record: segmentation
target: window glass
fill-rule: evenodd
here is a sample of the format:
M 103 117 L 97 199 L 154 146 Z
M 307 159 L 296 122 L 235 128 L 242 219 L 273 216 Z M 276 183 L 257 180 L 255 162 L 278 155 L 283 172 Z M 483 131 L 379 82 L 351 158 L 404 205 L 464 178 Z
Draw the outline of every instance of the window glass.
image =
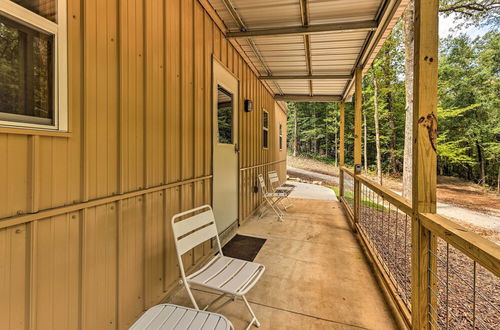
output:
M 281 151 L 283 148 L 283 140 L 282 129 L 282 125 L 280 122 L 279 127 L 279 147 Z
M 233 132 L 232 134 L 233 126 L 233 95 L 222 87 L 218 85 L 217 102 L 218 126 L 218 142 L 222 144 L 233 144 Z
M 263 129 L 262 135 L 263 141 L 262 140 L 263 145 L 263 148 L 268 148 L 269 144 L 269 114 L 268 112 L 264 110 L 263 113 L 263 123 L 262 121 Z
M 0 15 L 0 119 L 5 118 L 12 121 L 29 121 L 37 123 L 52 123 L 53 115 L 53 36 L 43 33 L 20 24 Z M 33 120 L 26 120 L 25 116 L 33 117 Z
M 54 22 L 56 22 L 57 4 L 57 0 L 10 0 L 29 10 L 37 14 Z

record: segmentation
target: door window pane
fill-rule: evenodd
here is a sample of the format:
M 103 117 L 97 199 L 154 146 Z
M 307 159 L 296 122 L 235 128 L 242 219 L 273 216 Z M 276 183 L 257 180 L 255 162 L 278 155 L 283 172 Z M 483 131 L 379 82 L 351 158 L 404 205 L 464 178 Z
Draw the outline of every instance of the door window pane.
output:
M 0 118 L 6 118 L 13 121 L 26 121 L 26 116 L 33 117 L 32 123 L 52 123 L 53 113 L 53 36 L 29 28 L 0 15 Z
M 54 22 L 56 22 L 56 15 L 57 11 L 56 8 L 57 0 L 10 0 L 29 10 L 37 14 Z
M 233 144 L 233 117 L 233 95 L 222 87 L 218 85 L 217 102 L 218 128 L 218 142 L 222 144 Z

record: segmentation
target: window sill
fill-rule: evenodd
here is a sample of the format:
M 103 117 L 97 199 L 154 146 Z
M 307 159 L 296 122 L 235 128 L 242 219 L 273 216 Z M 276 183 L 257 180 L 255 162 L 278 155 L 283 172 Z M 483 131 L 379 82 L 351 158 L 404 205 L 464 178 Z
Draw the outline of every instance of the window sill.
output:
M 4 127 L 0 127 L 0 133 L 9 134 L 27 135 L 34 136 L 43 136 L 56 137 L 69 138 L 73 135 L 72 134 L 71 132 L 66 132 L 46 130 L 42 130 L 29 128 L 18 128 Z

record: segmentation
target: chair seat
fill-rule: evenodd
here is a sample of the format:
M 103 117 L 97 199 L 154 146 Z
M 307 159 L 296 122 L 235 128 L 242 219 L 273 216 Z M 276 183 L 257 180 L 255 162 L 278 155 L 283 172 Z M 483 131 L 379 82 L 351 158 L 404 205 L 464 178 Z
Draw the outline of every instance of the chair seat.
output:
M 295 187 L 283 186 L 279 186 L 281 187 L 277 187 L 276 190 L 279 191 L 290 191 L 294 190 Z
M 202 330 L 228 330 L 233 328 L 229 320 L 223 316 L 219 314 L 188 308 L 170 304 L 160 304 L 149 309 L 132 325 L 131 330 L 154 330 L 158 329 L 179 330 Z
M 270 198 L 278 197 L 282 198 L 287 197 L 287 194 L 283 192 L 274 192 L 272 193 L 264 193 L 265 197 Z
M 187 277 L 189 283 L 213 289 L 233 295 L 240 296 L 245 294 L 254 286 L 265 270 L 263 265 L 256 263 L 224 256 L 217 255 L 203 268 Z

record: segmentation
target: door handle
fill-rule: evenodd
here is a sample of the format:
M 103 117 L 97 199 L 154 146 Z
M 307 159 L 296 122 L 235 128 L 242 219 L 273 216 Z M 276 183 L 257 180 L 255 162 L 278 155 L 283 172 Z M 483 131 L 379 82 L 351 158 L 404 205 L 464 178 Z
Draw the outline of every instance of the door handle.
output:
M 234 146 L 234 149 L 235 153 L 239 153 L 240 149 L 239 150 L 239 146 L 237 142 Z

